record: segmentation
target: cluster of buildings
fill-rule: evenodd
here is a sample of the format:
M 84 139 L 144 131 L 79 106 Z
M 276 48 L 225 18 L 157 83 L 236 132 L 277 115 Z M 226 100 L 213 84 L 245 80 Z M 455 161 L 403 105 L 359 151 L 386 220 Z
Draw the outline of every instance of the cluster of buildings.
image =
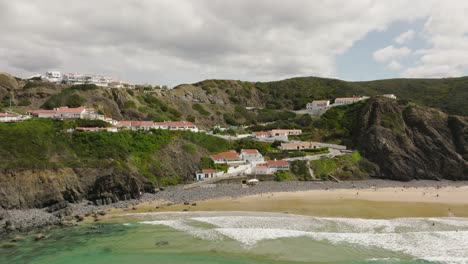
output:
M 335 98 L 335 99 L 333 104 L 331 104 L 329 99 L 323 100 L 315 100 L 311 102 L 306 104 L 306 109 L 312 111 L 325 111 L 332 107 L 337 106 L 345 105 L 355 103 L 370 98 L 367 96 L 363 96 L 359 97 L 355 97 Z M 397 99 L 397 97 L 393 94 L 384 94 L 381 96 L 392 99 Z
M 298 129 L 272 129 L 274 130 L 267 131 L 263 131 L 253 132 L 253 136 L 255 139 L 262 140 L 287 140 L 289 135 L 290 136 L 297 136 L 302 134 L 302 130 Z
M 31 118 L 30 116 L 26 115 L 21 115 L 13 113 L 6 112 L 2 112 L 1 114 L 0 112 L 0 122 L 18 122 Z
M 74 108 L 66 107 L 60 107 L 49 110 L 40 109 L 38 110 L 32 110 L 28 111 L 28 114 L 33 117 L 43 118 L 64 119 L 85 119 L 100 120 L 104 120 L 105 116 L 97 113 L 94 108 L 90 108 L 83 106 Z
M 200 181 L 201 180 L 225 176 L 233 176 L 245 174 L 264 175 L 274 174 L 276 172 L 280 170 L 289 170 L 289 162 L 285 160 L 265 160 L 262 154 L 256 149 L 242 149 L 239 153 L 233 150 L 212 155 L 210 157 L 214 164 L 224 164 L 228 166 L 227 172 L 210 169 L 203 169 L 195 174 L 195 179 Z
M 186 121 L 167 121 L 163 122 L 143 121 L 126 120 L 122 121 L 117 121 L 100 114 L 93 108 L 89 108 L 84 106 L 74 108 L 66 107 L 61 107 L 50 110 L 32 110 L 28 112 L 28 117 L 48 118 L 64 120 L 65 119 L 78 119 L 101 120 L 110 123 L 113 127 L 78 127 L 74 129 L 75 131 L 90 132 L 101 131 L 116 132 L 120 129 L 127 129 L 136 131 L 139 130 L 147 131 L 151 129 L 182 130 L 188 130 L 194 132 L 199 132 L 198 128 L 194 123 Z M 5 118 L 11 118 L 7 114 Z M 2 115 L 0 115 L 0 120 L 2 120 Z
M 185 121 L 167 121 L 163 122 L 143 121 L 120 121 L 115 125 L 120 128 L 124 128 L 132 130 L 144 130 L 146 131 L 152 129 L 178 130 L 186 130 L 194 132 L 198 132 L 199 130 L 197 126 L 193 122 Z
M 135 85 L 128 82 L 121 81 L 112 79 L 108 77 L 101 75 L 87 74 L 73 73 L 69 73 L 63 74 L 58 71 L 49 71 L 44 74 L 46 75 L 40 75 L 41 79 L 46 80 L 50 82 L 57 83 L 63 83 L 71 85 L 88 84 L 93 84 L 97 86 L 103 87 L 116 88 L 127 88 L 131 89 L 135 88 Z

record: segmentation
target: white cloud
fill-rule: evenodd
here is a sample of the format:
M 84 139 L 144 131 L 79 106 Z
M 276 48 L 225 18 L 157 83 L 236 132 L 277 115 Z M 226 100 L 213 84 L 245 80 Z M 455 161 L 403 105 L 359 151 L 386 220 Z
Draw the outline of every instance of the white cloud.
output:
M 396 43 L 401 45 L 414 38 L 415 34 L 416 33 L 412 30 L 408 30 L 408 31 L 402 33 L 394 39 Z
M 374 60 L 378 62 L 383 63 L 394 60 L 400 59 L 406 57 L 410 55 L 412 51 L 408 48 L 406 47 L 396 48 L 392 45 L 391 45 L 374 52 L 373 55 Z
M 131 0 L 89 0 L 73 1 L 65 5 L 59 0 L 28 1 L 24 0 L 6 1 L 0 0 L 0 34 L 2 38 L 0 45 L 0 70 L 24 76 L 54 68 L 70 71 L 101 73 L 137 82 L 149 82 L 174 84 L 197 81 L 206 78 L 228 78 L 250 80 L 274 80 L 287 77 L 308 75 L 325 76 L 337 76 L 335 59 L 372 31 L 383 31 L 397 21 L 411 21 L 428 18 L 423 35 L 430 44 L 428 53 L 421 55 L 418 66 L 444 64 L 463 72 L 464 66 L 454 56 L 442 62 L 447 49 L 453 49 L 457 55 L 468 46 L 465 39 L 459 36 L 467 29 L 464 13 L 468 13 L 466 1 L 404 0 L 384 1 L 370 0 L 343 1 L 339 0 L 290 0 L 245 0 L 227 1 L 205 0 Z M 377 54 L 378 60 L 390 65 L 412 51 L 393 47 Z
M 403 67 L 398 61 L 394 60 L 392 60 L 387 66 L 388 69 L 396 71 L 397 70 L 399 70 L 403 68 Z
M 466 75 L 468 70 L 468 21 L 465 16 L 468 12 L 468 1 L 458 1 L 450 1 L 436 2 L 432 5 L 430 16 L 424 25 L 423 36 L 427 42 L 430 48 L 422 49 L 415 53 L 421 55 L 416 65 L 405 70 L 401 75 L 405 77 L 454 77 Z

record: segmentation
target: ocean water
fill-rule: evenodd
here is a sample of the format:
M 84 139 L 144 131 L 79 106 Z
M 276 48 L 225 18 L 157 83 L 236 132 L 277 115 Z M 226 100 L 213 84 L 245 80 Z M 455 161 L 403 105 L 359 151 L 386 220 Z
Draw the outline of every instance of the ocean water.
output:
M 401 263 L 468 263 L 468 218 L 402 218 L 386 220 L 314 217 L 277 213 L 226 212 L 175 212 L 171 213 L 154 213 L 128 214 L 110 218 L 103 223 L 49 231 L 47 239 L 36 242 L 29 236 L 12 248 L 0 248 L 0 263 L 75 263 L 79 264 L 94 263 L 133 263 L 137 264 L 156 263 Z

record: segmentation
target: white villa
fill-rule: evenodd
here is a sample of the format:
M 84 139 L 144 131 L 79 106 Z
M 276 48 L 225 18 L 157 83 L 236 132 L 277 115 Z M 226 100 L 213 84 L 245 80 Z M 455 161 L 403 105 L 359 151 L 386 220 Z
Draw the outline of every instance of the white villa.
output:
M 0 122 L 17 122 L 25 120 L 30 118 L 30 116 L 25 115 L 21 115 L 5 112 L 4 113 L 0 113 Z
M 306 108 L 308 110 L 313 110 L 326 108 L 330 106 L 330 100 L 315 100 L 310 103 L 307 103 Z
M 195 178 L 200 181 L 206 179 L 215 178 L 223 175 L 225 173 L 221 171 L 217 171 L 213 169 L 202 169 L 202 171 L 198 172 L 196 172 Z
M 212 155 L 210 155 L 210 157 L 213 161 L 215 164 L 219 164 L 236 165 L 244 164 L 244 161 L 238 153 L 234 150 L 230 150 L 230 151 L 220 153 Z
M 199 132 L 198 127 L 194 123 L 186 121 L 175 121 L 163 122 L 143 121 L 119 121 L 116 126 L 132 130 L 146 130 L 155 129 L 178 130 L 188 130 L 194 132 Z
M 302 134 L 302 130 L 298 129 L 274 129 L 270 131 L 265 131 L 253 132 L 253 136 L 258 139 L 262 139 L 275 138 L 287 139 L 288 136 L 296 135 L 300 135 Z
M 300 135 L 302 134 L 302 130 L 298 129 L 273 129 L 275 130 L 271 130 L 270 135 L 271 133 L 271 137 L 285 136 Z
M 49 71 L 45 74 L 44 78 L 50 82 L 52 82 L 56 83 L 61 82 L 62 78 L 61 72 L 57 71 Z
M 245 162 L 253 164 L 263 163 L 264 161 L 264 159 L 261 153 L 256 149 L 242 149 L 240 153 L 240 156 Z
M 253 173 L 261 175 L 262 174 L 273 174 L 278 171 L 281 170 L 289 170 L 289 162 L 285 160 L 267 160 L 265 163 L 257 164 L 253 170 Z
M 157 129 L 179 130 L 188 130 L 193 132 L 197 132 L 199 131 L 197 126 L 193 123 L 188 121 L 170 121 L 166 122 L 157 122 L 154 124 Z
M 115 127 L 77 127 L 76 126 L 75 131 L 86 132 L 106 131 L 109 132 L 118 132 L 118 129 Z
M 75 108 L 63 107 L 55 108 L 52 110 L 32 110 L 27 113 L 34 117 L 44 118 L 67 119 L 79 119 L 77 118 L 86 119 L 96 119 L 103 120 L 105 117 L 99 114 L 92 108 L 88 108 L 84 106 L 82 106 Z
M 296 141 L 292 141 L 294 142 L 281 143 L 281 146 L 278 147 L 279 149 L 284 150 L 295 150 L 312 149 L 319 148 L 320 146 L 320 144 L 316 142 L 312 142 Z
M 115 80 L 111 78 L 101 75 L 89 74 L 71 73 L 67 73 L 63 74 L 59 71 L 49 71 L 44 74 L 46 75 L 41 75 L 41 78 L 54 83 L 61 83 L 63 82 L 70 85 L 91 84 L 102 87 L 119 88 L 125 88 L 134 89 L 135 85 L 128 82 Z

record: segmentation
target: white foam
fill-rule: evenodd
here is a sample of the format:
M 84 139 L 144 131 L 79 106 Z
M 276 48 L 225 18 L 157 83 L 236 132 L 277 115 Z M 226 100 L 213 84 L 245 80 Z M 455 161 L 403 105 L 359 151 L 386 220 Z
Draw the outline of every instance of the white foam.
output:
M 282 238 L 288 238 L 304 236 L 308 236 L 309 234 L 308 232 L 291 230 L 277 229 L 264 229 L 242 228 L 216 228 L 215 230 L 220 233 L 235 240 L 240 242 L 246 246 L 253 246 L 258 242 L 262 240 L 266 240 Z
M 354 219 L 346 218 L 325 218 L 289 215 L 265 215 L 259 214 L 255 215 L 249 214 L 245 216 L 239 215 L 229 215 L 201 217 L 198 213 L 174 220 L 145 221 L 144 224 L 165 225 L 203 239 L 220 239 L 227 237 L 236 241 L 247 247 L 254 247 L 259 241 L 284 238 L 306 237 L 319 241 L 327 241 L 333 244 L 351 244 L 367 248 L 378 249 L 402 253 L 420 259 L 445 263 L 468 263 L 468 218 L 405 218 L 386 220 Z M 213 228 L 201 228 L 192 226 L 193 221 L 211 224 Z
M 141 224 L 158 225 L 162 225 L 170 227 L 177 230 L 185 232 L 193 236 L 203 239 L 209 240 L 213 240 L 220 239 L 220 237 L 218 233 L 211 229 L 205 229 L 194 227 L 186 223 L 185 220 L 159 220 L 157 221 L 146 221 L 140 222 Z

